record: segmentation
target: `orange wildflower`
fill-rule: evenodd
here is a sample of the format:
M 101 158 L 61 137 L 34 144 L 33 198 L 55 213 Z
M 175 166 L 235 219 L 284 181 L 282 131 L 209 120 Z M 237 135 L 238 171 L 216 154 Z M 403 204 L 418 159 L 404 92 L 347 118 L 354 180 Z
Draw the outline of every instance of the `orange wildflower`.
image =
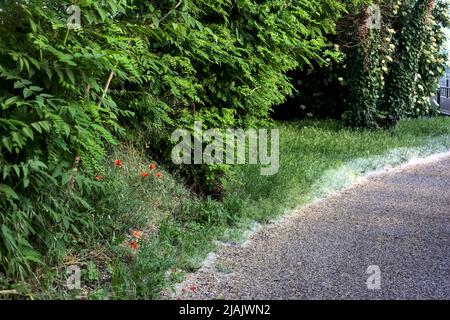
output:
M 136 230 L 132 232 L 133 237 L 138 238 L 136 239 L 141 239 L 142 235 L 143 232 L 138 230 Z
M 147 177 L 150 175 L 145 171 L 143 171 L 143 173 L 142 171 L 140 175 L 143 177 Z
M 149 169 L 152 171 L 154 171 L 156 169 L 156 165 L 152 163 L 152 164 L 149 165 Z
M 137 242 L 137 241 L 134 240 L 130 242 L 129 247 L 133 250 L 137 250 L 139 246 Z
M 96 175 L 95 178 L 97 181 L 100 181 L 104 179 L 104 176 L 100 175 Z
M 162 179 L 163 178 L 163 174 L 160 172 L 159 172 L 155 174 L 155 177 Z
M 122 167 L 123 165 L 123 161 L 118 159 L 114 161 L 114 164 L 118 167 Z

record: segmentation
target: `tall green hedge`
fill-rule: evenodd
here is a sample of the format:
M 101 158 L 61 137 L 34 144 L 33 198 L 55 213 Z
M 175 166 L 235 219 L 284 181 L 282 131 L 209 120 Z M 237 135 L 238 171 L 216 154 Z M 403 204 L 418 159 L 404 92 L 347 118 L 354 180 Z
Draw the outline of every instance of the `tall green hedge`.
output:
M 335 56 L 335 51 L 329 49 L 325 34 L 333 32 L 336 20 L 344 11 L 347 1 L 327 0 L 288 1 L 284 0 L 166 0 L 162 1 L 112 0 L 82 0 L 70 2 L 81 7 L 81 29 L 72 29 L 67 26 L 67 2 L 51 0 L 5 0 L 0 5 L 0 229 L 0 268 L 11 275 L 23 277 L 32 270 L 34 264 L 43 262 L 42 253 L 56 246 L 63 246 L 72 239 L 71 235 L 81 235 L 88 230 L 100 231 L 94 222 L 98 217 L 92 206 L 93 199 L 101 193 L 101 186 L 94 178 L 109 147 L 119 139 L 127 139 L 134 127 L 147 126 L 156 133 L 150 139 L 160 154 L 166 154 L 171 145 L 167 142 L 171 129 L 192 125 L 194 119 L 202 119 L 207 127 L 253 126 L 267 122 L 271 107 L 280 103 L 293 91 L 285 72 Z M 200 173 L 215 174 L 206 167 Z

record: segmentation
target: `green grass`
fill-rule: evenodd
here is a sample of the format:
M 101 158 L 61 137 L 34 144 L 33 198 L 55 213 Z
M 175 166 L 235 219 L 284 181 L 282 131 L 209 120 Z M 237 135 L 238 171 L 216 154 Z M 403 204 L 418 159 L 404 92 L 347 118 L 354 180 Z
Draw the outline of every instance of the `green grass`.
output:
M 280 140 L 280 168 L 277 175 L 266 177 L 260 175 L 257 167 L 248 166 L 236 167 L 232 180 L 225 183 L 227 194 L 225 201 L 239 201 L 243 218 L 264 222 L 278 215 L 286 209 L 291 209 L 308 202 L 317 197 L 322 197 L 333 191 L 346 187 L 356 178 L 369 171 L 380 169 L 387 165 L 393 166 L 398 165 L 414 157 L 428 155 L 449 150 L 450 118 L 436 118 L 434 119 L 410 120 L 402 121 L 394 131 L 356 131 L 341 127 L 337 121 L 319 122 L 300 122 L 280 124 L 281 133 Z
M 344 128 L 336 121 L 318 122 L 308 121 L 278 124 L 280 131 L 280 170 L 276 176 L 260 176 L 259 166 L 233 166 L 231 177 L 224 181 L 225 196 L 221 203 L 210 199 L 188 199 L 180 204 L 179 210 L 168 216 L 160 227 L 160 236 L 158 243 L 160 254 L 170 257 L 173 269 L 188 271 L 193 271 L 197 269 L 209 251 L 215 248 L 213 240 L 232 241 L 243 241 L 243 230 L 249 229 L 253 222 L 266 222 L 281 215 L 285 211 L 302 205 L 317 197 L 322 197 L 330 192 L 341 189 L 366 172 L 382 168 L 387 165 L 396 166 L 414 157 L 428 155 L 450 150 L 450 118 L 434 118 L 436 119 L 404 120 L 393 132 L 381 131 L 355 131 Z
M 149 177 L 143 178 L 139 174 L 143 169 L 148 171 L 148 165 L 153 162 L 146 157 L 145 148 L 127 145 L 118 146 L 103 167 L 105 193 L 98 198 L 96 209 L 105 218 L 98 222 L 99 226 L 107 225 L 109 233 L 96 234 L 66 250 L 59 252 L 60 264 L 56 267 L 43 268 L 31 286 L 14 286 L 25 296 L 31 294 L 36 298 L 74 298 L 107 299 L 158 298 L 161 290 L 182 279 L 185 272 L 195 271 L 209 252 L 216 248 L 216 240 L 237 242 L 243 240 L 243 231 L 249 230 L 254 222 L 264 223 L 279 216 L 283 213 L 347 186 L 358 177 L 370 171 L 401 164 L 414 157 L 424 156 L 450 150 L 450 117 L 402 121 L 394 131 L 356 131 L 344 128 L 337 121 L 306 121 L 276 124 L 280 131 L 280 168 L 278 174 L 271 176 L 261 176 L 258 166 L 232 166 L 230 177 L 223 181 L 225 194 L 222 201 L 194 197 L 179 178 L 159 168 Z M 68 291 L 64 288 L 65 276 L 65 266 L 71 263 L 81 265 L 83 290 Z M 144 235 L 136 252 L 128 248 L 133 230 L 142 230 Z M 123 159 L 124 166 L 120 169 L 112 165 L 115 159 Z M 152 175 L 159 170 L 165 175 L 161 181 Z

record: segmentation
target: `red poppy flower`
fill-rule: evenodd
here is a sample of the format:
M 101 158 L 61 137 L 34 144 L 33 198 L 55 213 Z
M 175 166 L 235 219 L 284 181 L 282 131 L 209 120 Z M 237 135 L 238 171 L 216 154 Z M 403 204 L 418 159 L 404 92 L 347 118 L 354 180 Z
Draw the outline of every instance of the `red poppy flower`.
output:
M 95 178 L 97 181 L 100 181 L 104 179 L 104 176 L 100 175 L 96 175 Z
M 163 174 L 160 172 L 159 172 L 155 174 L 155 177 L 162 179 L 163 178 Z
M 150 164 L 149 167 L 150 170 L 153 171 L 156 169 L 156 165 L 154 164 Z
M 143 177 L 147 177 L 150 175 L 145 171 L 143 171 L 143 173 L 142 171 L 140 175 Z
M 118 159 L 114 161 L 114 164 L 118 167 L 122 167 L 123 165 L 123 161 Z
M 138 230 L 136 230 L 132 232 L 133 237 L 138 238 L 136 239 L 141 239 L 142 235 L 143 232 Z
M 133 250 L 137 250 L 139 246 L 137 242 L 137 241 L 134 240 L 130 242 L 129 247 Z

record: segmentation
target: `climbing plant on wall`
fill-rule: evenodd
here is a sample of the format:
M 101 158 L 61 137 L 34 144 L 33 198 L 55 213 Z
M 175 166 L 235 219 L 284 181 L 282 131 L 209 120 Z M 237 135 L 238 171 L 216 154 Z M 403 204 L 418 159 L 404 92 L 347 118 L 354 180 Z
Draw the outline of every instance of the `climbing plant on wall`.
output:
M 407 111 L 407 115 L 413 117 L 431 115 L 435 115 L 439 113 L 439 107 L 429 98 L 437 93 L 439 81 L 444 72 L 445 65 L 448 55 L 447 51 L 445 50 L 446 40 L 444 29 L 450 26 L 449 14 L 450 8 L 450 3 L 442 1 L 438 1 L 425 27 L 424 36 L 420 45 L 422 49 L 418 69 L 415 78 L 415 82 L 413 95 L 414 101 L 414 106 Z
M 355 40 L 357 46 L 348 52 L 346 73 L 349 92 L 348 103 L 350 110 L 344 116 L 345 120 L 353 126 L 362 127 L 372 127 L 376 126 L 377 120 L 377 106 L 383 84 L 381 65 L 380 45 L 382 34 L 381 29 L 378 28 L 380 21 L 375 21 L 374 25 L 369 19 L 373 19 L 376 12 L 380 8 L 377 6 L 364 7 L 355 19 L 356 33 L 357 37 Z
M 358 35 L 356 39 L 352 39 L 350 48 L 346 52 L 347 58 L 345 62 L 347 73 L 346 80 L 349 86 L 348 103 L 348 111 L 343 116 L 350 125 L 358 127 L 393 127 L 401 117 L 413 117 L 438 113 L 436 107 L 432 107 L 430 97 L 436 92 L 438 80 L 442 74 L 445 57 L 445 52 L 443 48 L 445 40 L 444 27 L 448 26 L 448 3 L 444 1 L 432 1 L 416 0 L 393 1 L 387 0 L 373 2 L 380 10 L 381 16 L 379 28 L 367 29 L 367 7 L 360 8 L 360 14 L 349 18 L 356 24 L 347 22 L 344 27 L 358 26 L 354 33 Z

